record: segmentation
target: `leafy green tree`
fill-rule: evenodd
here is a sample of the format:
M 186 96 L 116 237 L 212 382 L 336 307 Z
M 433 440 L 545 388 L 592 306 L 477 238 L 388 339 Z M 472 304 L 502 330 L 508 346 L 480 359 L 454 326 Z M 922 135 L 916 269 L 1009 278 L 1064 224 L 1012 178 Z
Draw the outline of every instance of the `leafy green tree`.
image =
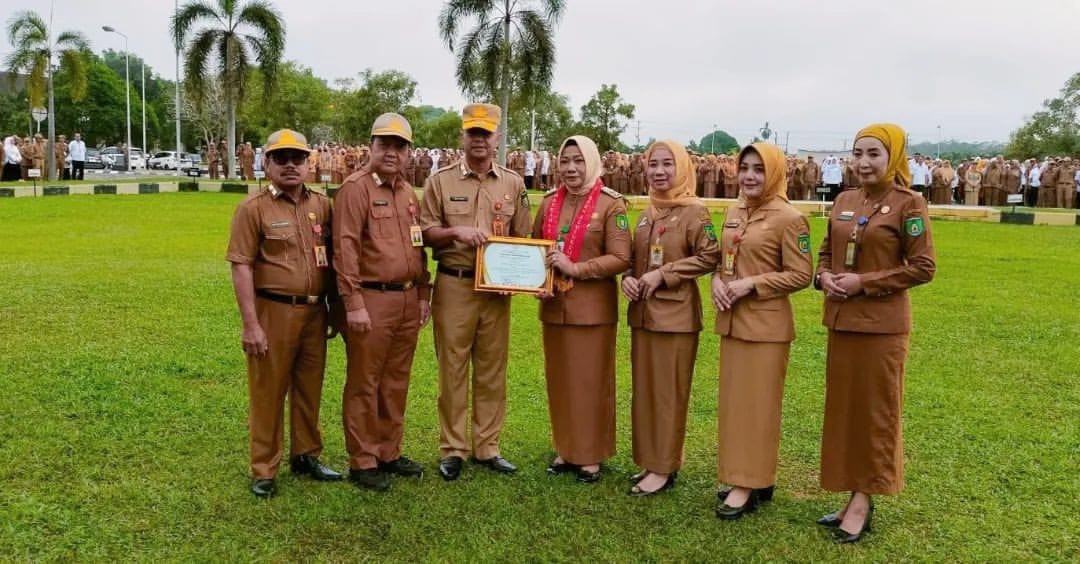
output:
M 1080 90 L 1080 72 L 1070 77 L 1062 88 L 1058 97 L 1044 101 L 1042 110 L 1035 112 L 1022 127 L 1012 133 L 1006 152 L 1007 157 L 1019 159 L 1055 155 L 1076 155 L 1080 154 Z
M 499 162 L 505 163 L 512 91 L 517 90 L 531 96 L 549 88 L 555 63 L 554 31 L 565 9 L 565 2 L 560 0 L 447 0 L 439 16 L 440 34 L 448 49 L 456 55 L 456 78 L 461 91 L 471 97 L 497 101 L 503 110 L 500 129 L 504 134 L 499 149 Z M 467 31 L 463 30 L 470 23 L 475 24 Z
M 90 56 L 86 68 L 86 96 L 80 105 L 64 105 L 58 108 L 56 119 L 58 130 L 68 135 L 69 140 L 75 132 L 80 132 L 88 146 L 96 146 L 104 144 L 112 144 L 124 138 L 125 130 L 125 96 L 123 79 L 96 57 Z M 56 93 L 62 97 L 69 95 L 72 85 L 66 76 L 58 74 L 56 82 Z
M 268 93 L 263 92 L 263 82 L 258 70 L 253 71 L 251 78 L 252 88 L 250 94 L 241 105 L 239 115 L 242 138 L 257 146 L 274 131 L 286 127 L 309 134 L 316 126 L 331 124 L 332 91 L 325 81 L 315 76 L 311 69 L 289 60 L 279 66 L 275 89 Z
M 556 151 L 565 138 L 575 133 L 576 126 L 567 96 L 551 91 L 546 91 L 536 95 L 534 100 L 519 100 L 511 103 L 511 110 L 509 118 L 509 143 L 514 147 L 530 148 L 530 137 L 533 118 L 533 108 L 535 108 L 536 142 L 538 147 Z M 517 98 L 524 98 L 523 94 Z
M 171 20 L 171 32 L 176 48 L 184 51 L 186 87 L 197 94 L 197 100 L 202 101 L 211 60 L 216 60 L 217 76 L 222 86 L 227 108 L 227 177 L 235 172 L 236 122 L 238 108 L 246 93 L 248 77 L 253 61 L 258 63 L 264 94 L 273 92 L 278 68 L 284 49 L 286 35 L 285 24 L 280 13 L 267 0 L 249 0 L 242 6 L 239 0 L 193 0 L 181 7 Z
M 597 144 L 601 152 L 613 149 L 625 149 L 619 138 L 626 128 L 628 121 L 633 119 L 635 114 L 635 105 L 624 102 L 617 90 L 617 85 L 602 85 L 600 90 L 581 108 L 581 124 L 583 128 Z
M 54 75 L 63 74 L 69 76 L 72 87 L 70 91 L 72 101 L 81 100 L 86 92 L 85 54 L 89 49 L 89 43 L 81 33 L 72 31 L 59 32 L 54 41 L 43 19 L 36 12 L 24 11 L 14 14 L 9 21 L 7 31 L 9 41 L 14 50 L 6 57 L 5 64 L 12 77 L 21 73 L 27 75 L 27 90 L 30 103 L 34 107 L 40 107 L 47 94 L 49 117 L 48 121 L 47 156 L 48 180 L 56 180 L 57 169 L 55 161 L 54 143 L 56 134 L 55 128 Z M 59 59 L 59 74 L 53 71 L 53 58 Z
M 0 93 L 0 138 L 13 134 L 20 134 L 32 132 L 33 121 L 30 116 L 30 108 L 27 94 L 24 88 L 18 91 Z
M 704 136 L 696 146 L 696 151 L 705 154 L 716 154 L 718 155 L 730 153 L 733 149 L 736 150 L 740 147 L 737 141 L 733 137 L 723 130 L 717 130 Z
M 387 112 L 403 113 L 411 101 L 415 98 L 417 83 L 412 77 L 400 71 L 392 70 L 376 73 L 370 68 L 359 74 L 360 87 L 350 79 L 337 82 L 341 89 L 333 94 L 331 103 L 334 115 L 331 125 L 337 139 L 352 142 L 365 141 L 369 139 L 372 125 L 378 116 Z
M 435 149 L 456 148 L 461 144 L 461 112 L 450 111 L 443 112 L 436 117 L 423 117 L 431 114 L 420 114 L 419 119 L 410 118 L 409 122 L 413 127 L 413 142 L 418 147 L 426 147 Z

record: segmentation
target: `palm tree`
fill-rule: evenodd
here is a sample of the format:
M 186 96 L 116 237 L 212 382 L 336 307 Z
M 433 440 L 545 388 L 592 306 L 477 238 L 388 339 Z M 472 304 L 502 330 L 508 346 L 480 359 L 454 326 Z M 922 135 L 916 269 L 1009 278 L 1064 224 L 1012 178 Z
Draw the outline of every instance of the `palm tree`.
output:
M 51 181 L 56 179 L 57 170 L 54 147 L 55 129 L 55 118 L 53 76 L 55 72 L 53 58 L 58 57 L 60 71 L 68 74 L 71 80 L 71 96 L 74 101 L 82 100 L 86 92 L 87 79 L 85 54 L 89 49 L 89 41 L 79 32 L 65 31 L 56 36 L 54 41 L 43 19 L 36 12 L 24 11 L 15 14 L 8 22 L 7 34 L 14 51 L 6 57 L 5 64 L 13 80 L 16 74 L 26 74 L 28 96 L 32 107 L 40 107 L 47 93 L 48 100 L 47 151 L 47 178 Z
M 242 6 L 238 0 L 193 0 L 182 7 L 172 18 L 171 30 L 177 50 L 181 50 L 187 42 L 184 63 L 187 86 L 195 95 L 197 101 L 203 99 L 207 84 L 207 71 L 211 58 L 216 58 L 216 77 L 224 91 L 227 110 L 227 178 L 235 172 L 236 122 L 237 108 L 245 93 L 245 83 L 254 57 L 261 72 L 264 95 L 269 96 L 273 91 L 276 81 L 276 72 L 285 46 L 285 25 L 280 13 L 266 0 L 251 0 Z M 207 24 L 196 31 L 196 27 L 203 23 Z
M 456 79 L 463 93 L 469 96 L 498 99 L 502 110 L 502 122 L 500 128 L 503 134 L 499 149 L 499 162 L 505 163 L 510 93 L 515 88 L 529 99 L 533 99 L 532 94 L 543 91 L 550 87 L 555 61 L 554 29 L 565 10 L 565 0 L 536 0 L 537 8 L 528 0 L 447 0 L 439 17 L 440 34 L 448 49 L 457 55 Z M 474 20 L 476 26 L 459 36 L 464 26 Z

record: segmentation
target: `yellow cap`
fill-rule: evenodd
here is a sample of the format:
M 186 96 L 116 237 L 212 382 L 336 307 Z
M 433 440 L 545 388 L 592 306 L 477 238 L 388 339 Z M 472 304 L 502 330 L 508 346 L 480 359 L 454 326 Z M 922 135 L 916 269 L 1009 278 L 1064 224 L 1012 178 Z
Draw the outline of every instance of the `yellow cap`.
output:
M 306 137 L 298 132 L 288 129 L 282 129 L 271 134 L 268 138 L 265 150 L 267 154 L 277 150 L 290 149 L 301 151 L 309 154 L 311 151 L 307 143 Z
M 404 117 L 396 113 L 384 113 L 375 120 L 372 127 L 371 136 L 396 136 L 412 144 L 412 130 L 410 125 Z
M 500 107 L 492 104 L 471 104 L 464 107 L 463 112 L 463 121 L 462 128 L 466 130 L 477 128 L 483 129 L 490 132 L 497 132 L 501 116 L 501 111 Z

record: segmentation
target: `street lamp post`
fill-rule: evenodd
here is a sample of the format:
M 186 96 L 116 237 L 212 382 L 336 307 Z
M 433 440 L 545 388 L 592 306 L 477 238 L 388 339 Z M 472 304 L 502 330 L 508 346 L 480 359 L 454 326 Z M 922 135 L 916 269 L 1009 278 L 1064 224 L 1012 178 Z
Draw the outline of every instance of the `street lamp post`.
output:
M 129 171 L 131 168 L 130 152 L 131 138 L 130 94 L 128 37 L 121 32 L 110 26 L 103 26 L 102 29 L 107 32 L 115 33 L 124 38 L 125 52 L 125 87 L 126 109 L 126 134 L 125 157 L 125 166 Z
M 177 164 L 175 173 L 178 178 L 181 174 L 180 166 L 181 144 L 180 104 L 180 50 L 178 44 L 175 51 L 176 61 L 175 101 L 174 115 L 175 123 L 175 149 Z M 174 0 L 174 15 L 179 14 L 178 5 L 178 0 Z
M 937 125 L 938 135 L 939 139 L 938 141 L 937 154 L 937 158 L 940 159 L 941 157 L 942 132 L 942 125 Z
M 147 163 L 148 153 L 148 149 L 146 135 L 146 104 L 145 65 L 145 60 L 142 58 L 141 71 L 141 102 L 142 114 L 141 118 L 142 128 L 142 149 L 144 160 L 144 164 Z
M 715 154 L 715 139 L 718 126 L 714 123 L 712 134 L 711 136 L 710 151 L 711 154 Z

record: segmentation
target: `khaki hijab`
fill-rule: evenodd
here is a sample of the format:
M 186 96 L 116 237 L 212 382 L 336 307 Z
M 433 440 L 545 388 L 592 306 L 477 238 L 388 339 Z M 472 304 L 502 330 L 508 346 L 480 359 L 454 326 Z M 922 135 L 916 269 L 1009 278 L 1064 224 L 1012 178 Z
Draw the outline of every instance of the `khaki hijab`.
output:
M 755 143 L 744 148 L 739 152 L 738 161 L 740 166 L 747 153 L 752 151 L 758 154 L 764 164 L 765 172 L 765 185 L 761 197 L 757 203 L 758 205 L 776 198 L 780 198 L 787 201 L 787 179 L 788 165 L 786 157 L 781 149 L 775 145 L 764 143 Z M 749 200 L 740 194 L 740 200 L 746 202 Z
M 696 193 L 696 171 L 684 146 L 672 140 L 655 141 L 646 152 L 644 158 L 647 167 L 653 153 L 659 147 L 667 148 L 672 154 L 675 161 L 675 177 L 672 181 L 672 187 L 665 191 L 652 190 L 651 186 L 648 193 L 652 207 L 667 208 L 676 207 L 699 203 Z M 646 172 L 646 182 L 649 176 Z

